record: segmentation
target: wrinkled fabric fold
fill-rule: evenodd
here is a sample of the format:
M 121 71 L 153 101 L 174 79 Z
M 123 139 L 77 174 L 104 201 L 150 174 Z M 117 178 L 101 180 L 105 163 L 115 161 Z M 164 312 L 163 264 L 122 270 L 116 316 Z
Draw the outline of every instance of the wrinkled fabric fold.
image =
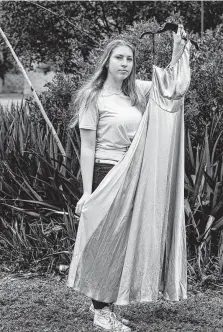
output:
M 175 63 L 164 69 L 154 66 L 151 91 L 148 103 L 137 132 L 129 149 L 121 161 L 113 167 L 92 194 L 82 209 L 75 246 L 68 277 L 68 285 L 90 297 L 99 301 L 124 305 L 134 301 L 140 302 L 156 300 L 161 289 L 165 298 L 171 300 L 186 299 L 187 287 L 186 237 L 185 232 L 184 208 L 184 97 L 190 82 L 189 55 L 190 41 L 183 45 Z

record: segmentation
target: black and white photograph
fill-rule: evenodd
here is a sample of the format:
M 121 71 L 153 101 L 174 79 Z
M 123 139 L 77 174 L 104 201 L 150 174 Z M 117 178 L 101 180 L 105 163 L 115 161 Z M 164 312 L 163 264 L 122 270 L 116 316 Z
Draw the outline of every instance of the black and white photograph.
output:
M 0 0 L 0 332 L 223 332 L 223 1 L 112 1 Z

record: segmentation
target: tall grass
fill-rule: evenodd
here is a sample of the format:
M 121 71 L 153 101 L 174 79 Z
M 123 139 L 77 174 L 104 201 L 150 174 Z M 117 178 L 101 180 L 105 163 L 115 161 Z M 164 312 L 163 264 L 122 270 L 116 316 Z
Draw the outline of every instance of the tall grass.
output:
M 12 105 L 10 112 L 0 109 L 0 208 L 1 212 L 0 223 L 0 249 L 3 258 L 11 262 L 20 262 L 23 268 L 43 263 L 44 268 L 50 270 L 60 261 L 69 262 L 70 257 L 75 240 L 78 220 L 74 213 L 74 207 L 81 194 L 81 190 L 77 176 L 79 172 L 79 165 L 72 160 L 78 160 L 78 142 L 73 139 L 72 135 L 63 128 L 58 128 L 58 135 L 63 138 L 63 143 L 67 148 L 67 159 L 65 164 L 63 157 L 60 153 L 51 133 L 46 125 L 34 120 L 30 115 L 30 110 L 24 104 L 20 106 Z M 62 166 L 64 171 L 60 172 Z
M 193 270 L 196 270 L 201 277 L 204 275 L 210 265 L 213 256 L 218 257 L 220 265 L 220 272 L 223 268 L 222 255 L 222 249 L 223 221 L 223 192 L 222 188 L 223 180 L 223 148 L 219 148 L 219 142 L 222 137 L 223 130 L 219 130 L 218 125 L 221 116 L 214 115 L 212 121 L 206 128 L 203 140 L 203 144 L 192 147 L 191 139 L 189 131 L 187 132 L 186 151 L 185 184 L 185 208 L 189 257 L 192 257 L 192 261 Z

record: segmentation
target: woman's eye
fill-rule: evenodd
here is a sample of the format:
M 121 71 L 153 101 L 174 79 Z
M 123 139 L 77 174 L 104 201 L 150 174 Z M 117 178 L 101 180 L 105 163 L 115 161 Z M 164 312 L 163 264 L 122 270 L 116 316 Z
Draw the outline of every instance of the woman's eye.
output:
M 116 58 L 120 60 L 124 58 L 121 56 L 116 56 Z M 132 58 L 127 58 L 127 61 L 131 62 L 132 60 L 133 62 Z

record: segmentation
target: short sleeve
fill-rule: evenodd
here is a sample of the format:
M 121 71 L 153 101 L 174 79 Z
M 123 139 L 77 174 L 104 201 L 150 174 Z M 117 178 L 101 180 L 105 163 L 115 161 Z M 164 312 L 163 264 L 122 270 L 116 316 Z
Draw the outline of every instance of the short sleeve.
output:
M 142 94 L 146 96 L 147 95 L 149 94 L 152 83 L 152 81 L 146 81 L 137 79 L 136 82 L 136 84 Z
M 87 129 L 96 130 L 97 128 L 99 116 L 98 109 L 96 108 L 89 108 L 87 109 L 81 110 L 79 113 L 79 128 L 82 129 Z

